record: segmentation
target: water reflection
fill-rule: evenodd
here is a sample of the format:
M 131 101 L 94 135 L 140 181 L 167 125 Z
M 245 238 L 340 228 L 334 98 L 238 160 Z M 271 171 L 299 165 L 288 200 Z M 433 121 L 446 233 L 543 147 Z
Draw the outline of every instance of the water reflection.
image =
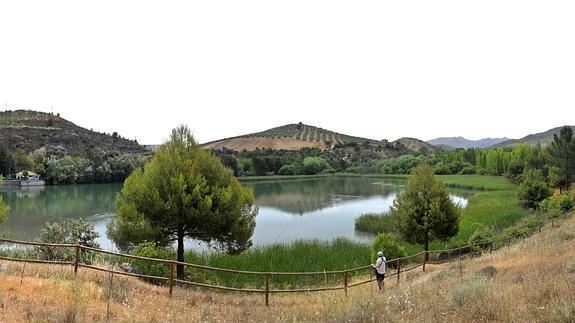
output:
M 378 179 L 342 177 L 344 178 L 322 178 L 299 180 L 250 182 L 245 184 L 253 189 L 260 211 L 256 221 L 256 228 L 252 239 L 255 245 L 264 245 L 276 242 L 288 242 L 301 239 L 311 239 L 330 240 L 337 237 L 345 237 L 359 241 L 369 241 L 373 236 L 354 232 L 354 221 L 360 214 L 369 212 L 380 213 L 388 210 L 398 192 L 403 189 L 402 182 Z M 106 223 L 115 216 L 115 197 L 121 188 L 121 184 L 101 184 L 95 185 L 55 186 L 26 188 L 8 187 L 0 187 L 0 193 L 11 208 L 7 221 L 0 225 L 0 231 L 8 231 L 10 238 L 22 240 L 34 240 L 46 222 L 61 222 L 66 219 L 82 217 L 92 221 L 101 236 L 99 242 L 103 248 L 110 249 L 114 246 L 105 235 Z M 467 199 L 475 192 L 462 190 L 450 190 L 453 199 L 465 205 Z
M 0 231 L 8 231 L 9 236 L 14 239 L 25 240 L 31 240 L 38 236 L 41 228 L 48 222 L 62 222 L 66 219 L 82 218 L 91 218 L 103 214 L 113 214 L 115 210 L 115 197 L 121 188 L 120 184 L 96 184 L 92 185 L 78 185 L 62 186 L 28 187 L 23 188 L 15 187 L 0 187 L 0 191 L 5 201 L 12 209 L 6 222 L 0 225 Z
M 384 181 L 365 178 L 343 178 L 327 178 L 296 180 L 265 182 L 249 182 L 245 184 L 253 189 L 257 204 L 260 206 L 274 208 L 292 214 L 302 215 L 319 210 L 350 201 L 373 196 L 378 196 L 385 197 L 402 190 L 401 182 Z

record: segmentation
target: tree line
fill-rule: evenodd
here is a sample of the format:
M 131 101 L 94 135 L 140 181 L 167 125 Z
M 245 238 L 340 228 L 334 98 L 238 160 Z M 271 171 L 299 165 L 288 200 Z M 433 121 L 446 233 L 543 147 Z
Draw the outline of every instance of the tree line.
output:
M 0 146 L 0 173 L 7 179 L 15 178 L 16 173 L 23 171 L 30 171 L 39 174 L 48 184 L 76 184 L 122 182 L 137 168 L 142 166 L 145 161 L 145 157 L 129 154 L 122 154 L 116 151 L 98 151 L 87 150 L 85 156 L 69 156 L 53 155 L 47 156 L 44 154 L 36 152 L 31 154 L 27 154 L 21 150 L 10 151 L 6 146 Z
M 555 135 L 551 144 L 546 147 L 540 145 L 530 146 L 526 143 L 519 144 L 514 147 L 498 148 L 479 148 L 459 149 L 428 154 L 405 154 L 398 157 L 386 159 L 377 158 L 368 149 L 364 151 L 361 144 L 356 144 L 351 147 L 338 147 L 334 150 L 321 150 L 317 148 L 306 148 L 296 151 L 264 149 L 238 152 L 227 149 L 213 151 L 225 165 L 232 169 L 235 176 L 296 175 L 311 175 L 320 173 L 341 172 L 357 173 L 408 174 L 419 164 L 431 164 L 435 174 L 443 175 L 456 174 L 474 174 L 500 176 L 504 175 L 517 182 L 530 170 L 539 170 L 546 182 L 553 186 L 567 188 L 574 178 L 575 160 L 575 150 L 573 140 L 573 130 L 569 127 L 563 127 L 559 135 Z

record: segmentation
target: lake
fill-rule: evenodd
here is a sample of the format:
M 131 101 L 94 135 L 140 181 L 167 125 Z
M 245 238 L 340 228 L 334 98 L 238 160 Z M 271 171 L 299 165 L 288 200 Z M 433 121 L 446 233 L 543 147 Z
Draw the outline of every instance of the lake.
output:
M 256 221 L 256 226 L 252 241 L 257 247 L 278 242 L 289 242 L 302 239 L 332 240 L 337 237 L 345 237 L 357 241 L 368 242 L 374 237 L 354 230 L 355 219 L 363 213 L 374 212 L 379 213 L 387 211 L 391 205 L 397 193 L 403 190 L 402 181 L 388 179 L 349 177 L 325 177 L 308 179 L 249 181 L 243 183 L 253 189 L 259 211 Z M 0 187 L 0 192 L 11 209 L 7 222 L 0 225 L 0 231 L 12 239 L 23 240 L 34 240 L 46 222 L 56 222 L 81 217 L 91 221 L 101 236 L 98 240 L 104 249 L 113 249 L 113 243 L 105 236 L 106 224 L 115 214 L 115 197 L 121 189 L 122 184 L 95 184 L 89 185 L 54 186 L 21 188 L 15 187 Z M 467 205 L 467 199 L 475 192 L 466 190 L 450 189 L 451 197 L 463 206 Z

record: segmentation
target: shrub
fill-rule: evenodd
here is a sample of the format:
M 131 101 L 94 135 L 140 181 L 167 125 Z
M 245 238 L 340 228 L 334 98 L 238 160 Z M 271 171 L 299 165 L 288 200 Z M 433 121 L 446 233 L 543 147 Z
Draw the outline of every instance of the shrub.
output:
M 175 259 L 175 255 L 174 250 L 159 246 L 152 242 L 144 242 L 137 245 L 132 251 L 132 255 L 143 257 L 165 259 Z M 151 276 L 169 277 L 169 266 L 166 264 L 157 262 L 141 260 L 131 259 L 129 262 L 133 265 L 137 273 L 143 274 Z
M 279 175 L 295 175 L 296 173 L 296 165 L 292 164 L 286 164 L 281 167 L 278 172 Z
M 535 209 L 538 208 L 539 203 L 551 195 L 551 190 L 548 186 L 543 177 L 540 170 L 529 170 L 524 174 L 524 178 L 517 191 L 518 197 L 523 207 Z
M 464 167 L 459 173 L 459 174 L 466 175 L 471 175 L 476 173 L 476 171 L 475 167 L 469 166 L 468 167 Z
M 489 266 L 485 266 L 485 267 L 481 269 L 481 273 L 487 277 L 488 278 L 492 278 L 496 275 L 497 271 L 495 267 L 490 265 Z
M 483 242 L 492 240 L 494 236 L 494 232 L 492 228 L 484 226 L 482 226 L 477 229 L 474 232 L 470 237 L 468 243 L 471 245 L 478 244 Z M 486 244 L 481 244 L 483 245 L 478 245 L 479 248 L 486 248 L 490 245 Z
M 67 241 L 67 234 L 64 226 L 57 223 L 46 223 L 45 227 L 41 229 L 39 237 L 35 239 L 37 242 L 46 243 L 65 244 Z M 60 248 L 52 247 L 40 246 L 36 248 L 41 259 L 53 261 L 66 261 L 70 260 L 72 256 L 71 251 L 66 248 Z
M 376 237 L 372 242 L 372 251 L 371 253 L 372 259 L 377 259 L 377 251 L 383 251 L 385 256 L 388 261 L 396 258 L 405 257 L 406 255 L 404 248 L 399 245 L 391 233 L 379 233 Z
M 303 161 L 303 169 L 305 174 L 308 175 L 313 175 L 321 173 L 321 172 L 329 167 L 329 164 L 324 158 L 320 157 L 306 157 Z
M 82 219 L 68 221 L 63 225 L 56 223 L 46 223 L 45 227 L 41 230 L 40 234 L 36 241 L 44 243 L 69 244 L 77 244 L 83 246 L 94 248 L 99 248 L 100 246 L 97 241 L 99 234 L 94 230 L 94 225 Z M 39 246 L 37 250 L 40 257 L 47 260 L 57 260 L 68 261 L 74 258 L 74 251 L 69 248 L 60 248 Z M 84 250 L 81 255 L 81 260 L 83 263 L 90 264 L 94 261 L 95 254 L 91 251 Z
M 555 217 L 559 215 L 564 212 L 568 211 L 574 207 L 575 207 L 575 194 L 570 193 L 568 194 L 564 194 L 557 196 L 548 197 L 540 203 L 540 209 L 544 211 L 551 217 Z

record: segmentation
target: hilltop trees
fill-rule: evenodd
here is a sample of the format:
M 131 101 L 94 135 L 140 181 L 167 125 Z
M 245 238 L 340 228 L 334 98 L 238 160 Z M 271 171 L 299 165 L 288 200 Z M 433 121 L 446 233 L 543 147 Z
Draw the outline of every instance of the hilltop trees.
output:
M 137 244 L 146 240 L 155 241 L 161 244 L 177 241 L 177 261 L 184 261 L 184 238 L 190 238 L 206 242 L 232 253 L 241 252 L 250 246 L 258 208 L 253 207 L 254 198 L 250 189 L 242 186 L 233 176 L 232 172 L 221 163 L 217 157 L 199 147 L 187 127 L 182 126 L 173 130 L 169 141 L 160 148 L 143 170 L 138 169 L 126 180 L 123 189 L 116 202 L 118 213 L 117 219 L 108 225 L 109 236 L 120 246 L 126 246 L 130 243 Z M 184 278 L 184 266 L 177 265 L 177 277 Z
M 446 187 L 439 179 L 434 176 L 433 170 L 429 165 L 423 164 L 416 167 L 412 172 L 407 181 L 405 191 L 398 194 L 393 204 L 393 209 L 399 217 L 399 229 L 406 241 L 423 244 L 425 251 L 429 250 L 429 242 L 434 239 L 438 239 L 445 240 L 453 236 L 458 232 L 459 224 L 459 207 L 452 202 L 450 198 Z
M 561 129 L 559 136 L 555 134 L 552 142 L 547 149 L 549 157 L 549 160 L 552 166 L 551 173 L 555 185 L 568 189 L 573 182 L 575 175 L 575 139 L 573 136 L 573 130 L 569 127 L 566 126 Z

